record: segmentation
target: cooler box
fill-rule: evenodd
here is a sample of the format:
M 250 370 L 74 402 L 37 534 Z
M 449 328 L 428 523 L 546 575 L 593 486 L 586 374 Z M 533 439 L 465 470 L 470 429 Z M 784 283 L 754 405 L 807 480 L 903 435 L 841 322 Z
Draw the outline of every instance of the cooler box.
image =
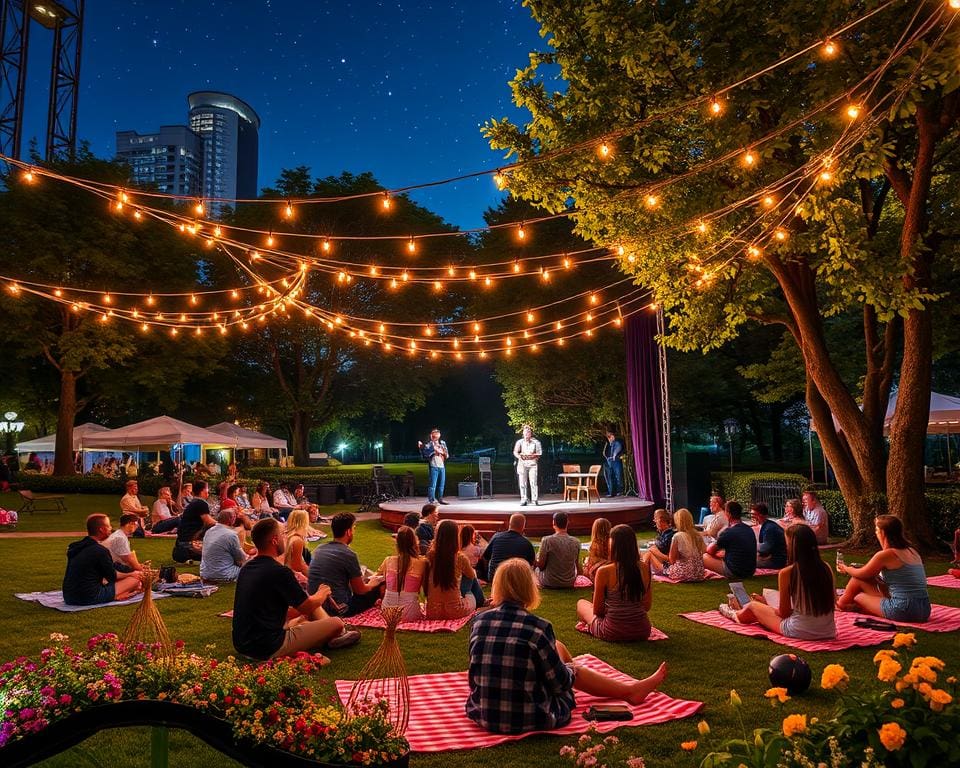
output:
M 460 482 L 458 485 L 458 498 L 478 498 L 479 494 L 479 484 L 476 482 Z

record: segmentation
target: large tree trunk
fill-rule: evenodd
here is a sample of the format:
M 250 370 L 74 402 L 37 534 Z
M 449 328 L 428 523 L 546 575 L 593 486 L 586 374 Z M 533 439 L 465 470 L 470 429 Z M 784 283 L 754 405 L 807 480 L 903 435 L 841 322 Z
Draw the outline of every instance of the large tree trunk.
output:
M 309 414 L 303 411 L 297 411 L 290 417 L 290 426 L 294 458 L 295 464 L 299 467 L 305 467 L 309 465 L 309 440 L 312 423 Z
M 54 473 L 57 476 L 69 476 L 76 474 L 73 456 L 73 430 L 76 413 L 76 395 L 77 377 L 74 371 L 61 369 L 61 383 L 55 446 Z

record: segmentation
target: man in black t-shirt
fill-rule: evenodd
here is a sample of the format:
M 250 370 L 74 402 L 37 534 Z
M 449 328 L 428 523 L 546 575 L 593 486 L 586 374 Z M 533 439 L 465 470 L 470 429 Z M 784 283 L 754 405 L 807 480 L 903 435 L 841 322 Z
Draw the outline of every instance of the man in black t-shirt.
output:
M 91 514 L 86 521 L 87 537 L 70 544 L 67 551 L 67 565 L 62 585 L 64 602 L 68 605 L 92 605 L 127 599 L 143 588 L 139 574 L 119 574 L 114 567 L 111 553 L 102 543 L 108 538 L 112 530 L 109 516 L 102 514 Z
M 200 560 L 202 552 L 200 539 L 203 531 L 217 523 L 210 513 L 209 507 L 206 500 L 209 495 L 208 483 L 201 480 L 194 480 L 193 485 L 194 498 L 187 505 L 182 513 L 177 531 L 177 537 L 174 544 L 172 557 L 177 562 L 183 563 L 193 560 Z
M 737 501 L 728 501 L 725 509 L 730 525 L 721 531 L 715 543 L 709 546 L 703 556 L 704 565 L 708 569 L 729 578 L 741 579 L 753 576 L 757 566 L 757 538 L 752 528 L 742 522 L 742 507 Z
M 261 660 L 285 656 L 323 647 L 340 648 L 354 644 L 361 638 L 357 630 L 346 630 L 341 618 L 329 616 L 321 606 L 330 595 L 330 587 L 321 584 L 313 596 L 308 596 L 291 570 L 279 562 L 285 552 L 285 539 L 280 525 L 274 518 L 264 518 L 254 526 L 250 535 L 259 555 L 243 566 L 238 577 L 235 594 L 232 633 L 234 647 L 239 653 Z
M 500 563 L 512 558 L 517 557 L 524 559 L 533 567 L 536 561 L 535 551 L 531 542 L 524 536 L 525 522 L 525 515 L 517 513 L 510 517 L 507 531 L 497 532 L 491 539 L 482 556 L 482 560 L 486 568 L 489 583 L 492 583 L 496 569 Z

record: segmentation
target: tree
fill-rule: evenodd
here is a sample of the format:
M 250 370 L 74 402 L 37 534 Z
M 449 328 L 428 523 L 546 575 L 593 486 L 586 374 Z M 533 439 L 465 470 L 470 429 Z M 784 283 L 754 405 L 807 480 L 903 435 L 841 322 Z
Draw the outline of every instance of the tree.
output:
M 22 366 L 29 366 L 39 355 L 57 374 L 59 391 L 51 400 L 57 401 L 55 474 L 73 474 L 73 428 L 75 416 L 99 395 L 96 385 L 84 390 L 90 379 L 107 372 L 115 382 L 133 376 L 141 340 L 135 327 L 91 310 L 93 306 L 104 306 L 103 292 L 114 292 L 114 307 L 126 302 L 123 291 L 144 293 L 148 290 L 188 291 L 196 285 L 198 254 L 164 224 L 137 223 L 123 216 L 110 214 L 110 202 L 71 185 L 38 175 L 31 184 L 15 173 L 4 177 L 4 190 L 0 195 L 0 220 L 4 221 L 3 275 L 10 281 L 1 300 L 11 326 L 17 331 L 9 341 Z M 74 163 L 55 164 L 54 170 L 69 175 L 122 185 L 127 179 L 124 165 L 95 159 L 84 146 Z M 154 359 L 151 367 L 143 366 L 153 387 L 173 391 L 160 359 Z M 42 299 L 30 294 L 32 283 L 62 287 L 61 302 Z
M 347 338 L 347 330 L 326 326 L 315 317 L 295 311 L 276 314 L 255 332 L 238 337 L 236 371 L 259 396 L 247 398 L 247 406 L 260 416 L 267 405 L 286 417 L 296 463 L 307 464 L 311 431 L 326 435 L 337 425 L 362 415 L 377 422 L 401 419 L 409 410 L 422 404 L 428 383 L 438 375 L 440 364 L 425 364 L 423 360 L 376 345 L 367 346 L 359 337 Z M 274 188 L 264 190 L 265 198 L 278 200 L 277 207 L 259 204 L 239 207 L 233 222 L 248 227 L 289 231 L 317 235 L 331 234 L 333 253 L 327 254 L 316 240 L 279 237 L 280 246 L 317 261 L 309 271 L 303 302 L 352 318 L 374 318 L 388 325 L 411 322 L 411 318 L 428 316 L 431 310 L 440 317 L 457 312 L 456 294 L 428 295 L 426 286 L 412 285 L 391 291 L 382 281 L 351 276 L 349 283 L 341 279 L 333 260 L 382 266 L 400 262 L 403 243 L 338 240 L 334 236 L 410 236 L 421 231 L 453 231 L 440 218 L 402 196 L 393 197 L 390 213 L 378 213 L 379 195 L 340 202 L 296 205 L 294 220 L 278 225 L 278 212 L 287 198 L 324 198 L 372 193 L 383 189 L 369 173 L 313 179 L 307 166 L 283 171 Z M 440 258 L 441 247 L 421 245 L 415 258 L 418 265 Z M 404 325 L 392 330 L 403 336 L 418 335 L 421 327 Z M 283 270 L 257 267 L 262 274 L 276 279 Z M 286 271 L 296 270 L 296 264 L 290 261 Z
M 932 350 L 932 304 L 939 298 L 937 277 L 956 266 L 956 168 L 950 157 L 957 145 L 960 102 L 955 56 L 960 30 L 946 23 L 951 10 L 941 2 L 889 7 L 834 42 L 843 54 L 832 63 L 813 51 L 729 91 L 724 88 L 830 34 L 875 5 L 786 0 L 773 11 L 756 3 L 578 3 L 567 0 L 531 0 L 529 4 L 553 50 L 535 54 L 513 82 L 514 102 L 532 112 L 531 122 L 521 128 L 501 119 L 485 126 L 492 145 L 531 163 L 510 170 L 510 191 L 551 211 L 563 211 L 572 199 L 577 233 L 593 242 L 626 246 L 622 267 L 652 289 L 670 317 L 667 341 L 680 349 L 711 349 L 734 337 L 749 321 L 784 325 L 802 354 L 806 401 L 853 518 L 855 542 L 871 540 L 873 515 L 888 505 L 923 542 L 929 543 L 923 497 L 922 445 L 929 397 Z M 858 388 L 851 389 L 844 381 L 824 330 L 824 318 L 858 306 L 866 371 Z M 882 420 L 900 356 L 898 405 L 890 436 L 890 458 L 885 468 Z M 558 69 L 566 89 L 551 94 L 545 81 Z M 845 134 L 842 124 L 851 114 L 860 120 Z M 856 109 L 843 117 L 845 92 Z M 559 151 L 581 143 L 580 152 Z

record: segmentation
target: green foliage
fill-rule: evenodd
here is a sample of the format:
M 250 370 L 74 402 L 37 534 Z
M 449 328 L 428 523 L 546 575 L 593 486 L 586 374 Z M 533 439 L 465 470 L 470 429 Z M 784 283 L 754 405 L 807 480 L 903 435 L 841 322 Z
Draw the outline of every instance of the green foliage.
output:
M 809 479 L 802 475 L 787 473 L 765 472 L 736 472 L 731 475 L 730 473 L 714 473 L 711 478 L 713 487 L 728 500 L 736 500 L 743 504 L 748 504 L 754 501 L 751 494 L 751 483 L 756 482 L 779 482 L 796 484 L 802 489 L 809 485 Z M 778 514 L 774 509 L 773 514 Z

